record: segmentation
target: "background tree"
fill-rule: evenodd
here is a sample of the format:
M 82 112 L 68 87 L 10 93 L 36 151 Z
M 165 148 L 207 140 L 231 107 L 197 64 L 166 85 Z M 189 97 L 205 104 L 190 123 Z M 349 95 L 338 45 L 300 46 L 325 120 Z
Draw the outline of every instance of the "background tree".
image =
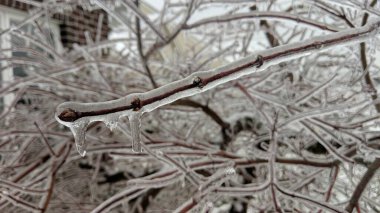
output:
M 376 1 L 284 0 L 216 0 L 164 1 L 157 10 L 149 6 L 149 1 L 56 1 L 38 3 L 30 18 L 14 27 L 2 31 L 0 38 L 15 43 L 11 49 L 2 49 L 2 70 L 12 67 L 22 67 L 28 75 L 1 84 L 0 92 L 3 97 L 11 96 L 12 101 L 5 105 L 1 115 L 0 147 L 1 151 L 0 197 L 0 210 L 6 212 L 277 212 L 380 212 L 379 175 L 377 171 L 380 165 L 378 78 L 378 35 L 380 10 Z M 35 37 L 22 29 L 25 24 L 42 25 L 51 14 L 68 11 L 77 4 L 90 8 L 102 8 L 119 26 L 108 41 L 100 41 L 87 35 L 87 45 L 75 45 L 73 49 L 59 52 L 46 41 L 49 37 Z M 30 46 L 10 40 L 9 35 L 30 41 Z M 21 58 L 8 53 L 21 50 L 29 53 Z

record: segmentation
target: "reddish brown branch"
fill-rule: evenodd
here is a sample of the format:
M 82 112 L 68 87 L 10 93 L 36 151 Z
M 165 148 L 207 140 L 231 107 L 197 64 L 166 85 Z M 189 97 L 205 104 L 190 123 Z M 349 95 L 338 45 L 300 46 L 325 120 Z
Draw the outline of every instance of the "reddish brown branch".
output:
M 47 139 L 38 125 L 37 122 L 34 122 L 34 124 L 41 135 L 42 139 L 42 140 L 47 147 L 51 155 L 57 158 L 58 157 L 59 157 L 54 151 L 50 145 Z
M 360 181 L 356 187 L 346 208 L 345 208 L 348 212 L 352 212 L 356 205 L 358 205 L 358 202 L 363 192 L 370 181 L 380 167 L 380 158 L 376 158 L 374 162 L 370 165 Z
M 378 98 L 377 91 L 375 86 L 372 81 L 370 74 L 370 72 L 368 72 L 365 74 L 364 81 L 365 79 L 365 84 L 372 93 L 371 96 L 372 99 L 375 100 Z M 366 53 L 366 45 L 363 41 L 361 44 L 360 42 L 360 51 L 361 61 L 363 72 L 368 69 L 368 65 Z M 363 27 L 367 22 L 369 17 L 368 13 L 365 13 L 363 17 L 362 24 Z M 380 112 L 380 104 L 378 103 L 379 104 L 375 104 L 375 109 L 376 107 L 377 112 Z M 376 4 L 377 0 L 373 0 L 370 5 L 372 7 Z
M 156 96 L 148 98 L 144 100 L 140 100 L 141 106 L 142 107 L 146 106 L 170 97 L 178 93 L 193 89 L 206 87 L 208 84 L 220 81 L 222 79 L 230 77 L 245 70 L 245 69 L 254 67 L 259 68 L 265 63 L 273 62 L 278 63 L 289 57 L 301 57 L 302 54 L 314 51 L 319 50 L 339 44 L 349 43 L 358 38 L 368 36 L 379 27 L 380 23 L 378 22 L 360 30 L 348 31 L 345 33 L 338 33 L 335 36 L 331 35 L 321 37 L 317 40 L 309 40 L 297 45 L 288 45 L 281 47 L 275 48 L 262 52 L 263 54 L 258 55 L 256 59 L 251 61 L 246 60 L 242 63 L 231 68 L 227 66 L 226 69 L 208 77 L 202 78 L 200 83 L 195 81 L 189 84 L 181 84 L 177 87 L 168 91 L 164 90 L 165 86 L 158 88 L 157 90 L 161 89 L 163 91 Z M 91 116 L 96 116 L 128 110 L 135 109 L 133 104 L 94 111 L 79 112 L 72 109 L 66 109 L 58 115 L 59 119 L 66 122 L 72 122 L 82 117 Z

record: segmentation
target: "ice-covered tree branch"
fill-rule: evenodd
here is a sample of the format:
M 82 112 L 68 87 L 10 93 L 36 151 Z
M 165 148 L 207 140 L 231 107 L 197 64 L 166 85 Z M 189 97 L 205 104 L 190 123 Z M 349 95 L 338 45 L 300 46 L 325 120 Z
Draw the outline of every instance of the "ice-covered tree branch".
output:
M 19 0 L 16 5 L 29 4 L 27 12 L 14 13 L 5 6 L 0 6 L 0 212 L 133 212 L 350 212 L 380 212 L 378 174 L 380 153 L 379 76 L 379 6 L 376 1 L 288 0 L 188 0 L 179 2 L 175 0 L 55 1 Z M 73 34 L 68 28 L 76 26 L 87 25 Z M 65 43 L 72 38 L 79 38 L 76 44 Z M 79 22 L 74 24 L 77 14 Z
M 121 99 L 100 103 L 87 103 L 83 104 L 70 102 L 61 104 L 57 109 L 57 118 L 59 122 L 70 127 L 76 138 L 78 147 L 84 146 L 84 132 L 90 122 L 97 121 L 109 122 L 108 114 L 114 114 L 112 122 L 116 122 L 122 116 L 132 116 L 138 113 L 150 112 L 158 107 L 168 104 L 182 98 L 188 97 L 206 91 L 219 85 L 242 77 L 251 73 L 262 71 L 269 67 L 291 59 L 298 58 L 317 51 L 322 51 L 340 45 L 347 45 L 361 42 L 374 36 L 376 36 L 380 22 L 374 22 L 363 27 L 355 29 L 351 29 L 329 35 L 317 37 L 300 43 L 282 46 L 259 52 L 255 54 L 214 70 L 193 73 L 193 74 L 183 79 L 161 87 L 146 93 L 138 94 L 133 94 Z M 85 151 L 80 148 L 77 149 L 82 153 Z

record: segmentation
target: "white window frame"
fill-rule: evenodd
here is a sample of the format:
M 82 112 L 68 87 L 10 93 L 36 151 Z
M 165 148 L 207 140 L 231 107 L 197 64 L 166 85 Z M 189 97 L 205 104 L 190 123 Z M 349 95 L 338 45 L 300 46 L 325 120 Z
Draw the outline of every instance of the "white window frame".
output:
M 30 15 L 26 12 L 9 7 L 4 6 L 0 6 L 0 29 L 2 30 L 7 29 L 11 27 L 10 23 L 14 20 L 14 21 L 21 22 L 26 19 Z M 59 21 L 50 18 L 49 23 L 49 28 L 53 34 L 55 46 L 57 52 L 63 52 L 63 46 L 61 42 L 59 23 Z M 13 68 L 8 68 L 1 71 L 1 78 L 0 84 L 2 80 L 3 81 L 12 82 L 14 79 L 14 73 Z M 6 49 L 11 48 L 11 40 L 9 34 L 1 35 L 0 44 L 1 49 Z M 13 101 L 15 97 L 14 94 L 8 94 L 3 97 L 3 107 L 0 107 L 0 112 L 8 107 Z M 7 52 L 1 54 L 7 57 L 11 57 L 12 52 L 7 51 Z M 5 66 L 8 62 L 3 61 L 1 65 Z

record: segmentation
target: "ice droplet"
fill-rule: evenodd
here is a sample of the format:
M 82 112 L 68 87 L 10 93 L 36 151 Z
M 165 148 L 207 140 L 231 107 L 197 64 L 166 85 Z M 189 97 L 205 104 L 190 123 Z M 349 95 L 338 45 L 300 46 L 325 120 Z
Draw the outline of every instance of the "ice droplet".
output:
M 132 138 L 132 151 L 135 152 L 139 153 L 142 152 L 142 148 L 140 138 L 141 117 L 141 114 L 142 113 L 138 112 L 130 115 L 129 118 L 130 125 Z
M 227 168 L 225 171 L 226 175 L 235 175 L 236 174 L 236 170 L 234 168 L 230 167 L 231 168 Z
M 75 122 L 70 126 L 70 128 L 74 136 L 76 146 L 77 150 L 82 157 L 83 157 L 86 155 L 86 151 L 85 134 L 87 127 L 89 123 L 88 120 L 79 120 Z
M 212 202 L 210 202 L 210 201 L 206 203 L 206 210 L 210 211 L 211 210 L 212 210 L 214 206 Z
M 105 121 L 106 126 L 112 131 L 117 128 L 117 127 L 119 120 L 119 116 L 117 115 L 111 114 L 110 117 L 109 115 Z
M 117 127 L 118 123 L 114 121 L 107 121 L 106 124 L 107 127 L 112 131 Z

